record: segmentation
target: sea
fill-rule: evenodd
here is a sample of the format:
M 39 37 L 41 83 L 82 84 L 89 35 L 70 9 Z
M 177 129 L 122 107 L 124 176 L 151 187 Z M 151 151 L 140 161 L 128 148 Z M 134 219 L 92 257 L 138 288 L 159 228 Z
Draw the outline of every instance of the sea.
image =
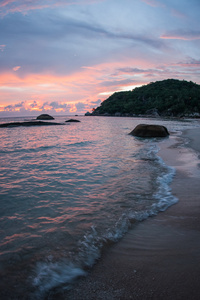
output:
M 68 123 L 64 122 L 72 117 L 60 116 L 55 118 L 54 122 L 63 123 L 59 126 L 44 126 L 0 128 L 0 276 L 0 299 L 44 299 L 57 288 L 67 290 L 73 288 L 78 278 L 87 274 L 97 260 L 101 260 L 101 253 L 119 241 L 136 223 L 158 214 L 179 201 L 171 192 L 170 184 L 175 174 L 174 166 L 168 166 L 159 156 L 159 147 L 168 139 L 180 138 L 182 130 L 198 127 L 199 123 L 194 120 L 171 120 L 123 117 L 75 116 L 80 122 Z M 158 124 L 166 126 L 170 133 L 169 137 L 165 138 L 141 139 L 128 134 L 140 123 L 147 124 Z M 0 123 L 27 121 L 32 118 L 4 118 L 0 119 Z

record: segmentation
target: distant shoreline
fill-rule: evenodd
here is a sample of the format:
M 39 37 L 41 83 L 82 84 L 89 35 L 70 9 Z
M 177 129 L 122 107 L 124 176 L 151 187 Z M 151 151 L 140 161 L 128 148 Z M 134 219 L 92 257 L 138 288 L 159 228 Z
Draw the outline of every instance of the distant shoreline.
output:
M 200 118 L 199 116 L 186 115 L 181 117 L 175 116 L 163 116 L 145 115 L 131 115 L 123 114 L 119 115 L 111 114 L 92 114 L 92 113 L 84 116 L 99 117 L 118 117 L 137 118 L 145 118 L 162 120 L 187 120 L 191 119 L 192 120 L 196 119 L 199 120 Z

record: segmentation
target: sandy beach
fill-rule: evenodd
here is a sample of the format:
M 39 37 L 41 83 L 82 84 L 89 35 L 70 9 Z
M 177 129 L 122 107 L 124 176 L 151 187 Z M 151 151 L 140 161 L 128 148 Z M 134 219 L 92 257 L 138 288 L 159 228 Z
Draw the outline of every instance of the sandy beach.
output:
M 200 223 L 199 219 L 200 203 L 200 169 L 198 163 L 198 156 L 200 152 L 200 129 L 193 129 L 185 131 L 182 136 L 188 139 L 188 143 L 186 147 L 181 146 L 182 139 L 173 137 L 159 144 L 160 148 L 159 155 L 167 164 L 176 168 L 176 174 L 171 185 L 173 195 L 179 199 L 178 203 L 172 206 L 166 211 L 144 221 L 134 225 L 132 229 L 128 232 L 120 242 L 107 249 L 95 266 L 89 272 L 88 276 L 78 281 L 75 288 L 68 292 L 59 292 L 53 295 L 49 295 L 48 299 L 92 300 L 133 299 L 156 299 L 195 300 L 200 299 L 199 281 L 200 277 Z

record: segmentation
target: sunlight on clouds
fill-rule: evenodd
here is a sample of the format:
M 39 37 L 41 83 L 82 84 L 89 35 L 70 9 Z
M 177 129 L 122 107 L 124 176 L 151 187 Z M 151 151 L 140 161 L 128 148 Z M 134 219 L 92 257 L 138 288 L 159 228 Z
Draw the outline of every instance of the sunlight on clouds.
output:
M 138 84 L 124 87 L 121 88 L 121 92 L 122 91 L 132 90 L 138 87 L 142 87 L 140 86 L 144 85 L 144 83 L 140 84 Z
M 114 92 L 110 91 L 110 93 L 108 90 L 107 92 L 103 92 L 99 93 L 99 95 L 106 96 L 108 96 L 112 94 Z
M 0 48 L 0 109 L 10 112 L 18 112 L 24 115 L 28 113 L 40 111 L 59 113 L 65 113 L 84 112 L 99 104 L 114 92 L 129 90 L 150 82 L 169 78 L 184 79 L 199 82 L 199 42 L 200 38 L 199 23 L 199 1 L 195 0 L 188 1 L 156 0 L 126 0 L 122 1 L 108 0 L 1 0 L 0 4 L 0 29 L 1 33 Z
M 70 113 L 78 111 L 74 103 L 60 103 L 55 101 L 53 102 L 43 102 L 39 100 L 34 100 L 32 101 L 23 101 L 18 103 L 12 104 L 5 106 L 1 105 L 0 107 L 0 111 L 3 112 L 3 111 L 10 112 L 17 112 L 30 113 L 34 114 L 37 112 L 42 112 L 61 113 Z
M 189 63 L 194 66 L 198 65 L 198 61 L 190 59 L 186 64 L 177 63 L 177 68 L 175 63 L 167 64 L 162 66 L 158 66 L 150 60 L 125 57 L 121 60 L 97 64 L 92 66 L 85 66 L 72 74 L 63 76 L 51 74 L 29 74 L 23 77 L 19 76 L 18 72 L 6 73 L 0 74 L 0 80 L 1 98 L 0 102 L 1 106 L 0 111 L 11 112 L 17 112 L 26 115 L 34 114 L 37 112 L 43 112 L 55 114 L 72 114 L 76 113 L 83 114 L 87 111 L 91 111 L 92 108 L 98 106 L 100 102 L 106 99 L 114 92 L 121 91 L 131 90 L 135 88 L 148 83 L 156 78 L 160 80 L 168 78 L 183 78 L 188 72 Z M 16 99 L 20 99 L 21 102 L 16 103 Z
M 84 113 L 85 110 L 90 110 L 97 101 L 102 101 L 116 91 L 129 90 L 137 86 L 145 83 L 146 79 L 141 79 L 145 74 L 144 68 L 152 66 L 152 65 L 144 61 L 125 58 L 124 61 L 99 64 L 87 67 L 81 68 L 79 72 L 75 72 L 67 76 L 61 76 L 50 74 L 30 74 L 22 78 L 15 73 L 8 73 L 0 74 L 0 89 L 5 92 L 1 98 L 1 104 L 7 103 L 7 101 L 15 96 L 14 99 L 19 98 L 23 103 L 21 110 L 30 111 L 43 111 L 66 112 L 73 113 L 77 111 Z M 10 106 L 5 106 L 10 111 L 20 110 L 15 103 Z M 132 65 L 136 68 L 126 67 Z M 139 66 L 143 67 L 144 69 L 138 69 Z M 140 76 L 137 75 L 141 72 Z M 27 99 L 32 99 L 31 101 Z
M 21 67 L 22 66 L 17 66 L 13 68 L 14 71 L 18 71 Z
M 168 33 L 170 34 L 165 34 L 161 36 L 162 39 L 183 40 L 187 41 L 198 40 L 200 39 L 200 33 L 193 35 L 188 34 L 178 35 L 171 33 L 172 34 Z
M 137 87 L 140 87 L 145 84 L 143 83 L 140 84 L 130 85 L 120 87 L 119 89 L 115 91 L 116 92 L 127 91 L 132 90 Z M 105 92 L 99 93 L 99 95 L 108 97 L 114 93 L 115 92 L 113 91 L 109 91 Z

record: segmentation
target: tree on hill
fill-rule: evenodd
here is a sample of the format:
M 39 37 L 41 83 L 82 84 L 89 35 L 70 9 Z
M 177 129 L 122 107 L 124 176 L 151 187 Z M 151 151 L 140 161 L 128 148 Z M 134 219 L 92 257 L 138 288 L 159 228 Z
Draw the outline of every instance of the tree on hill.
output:
M 135 114 L 133 115 L 145 114 L 151 110 L 157 111 L 159 115 L 164 116 L 178 116 L 190 114 L 195 113 L 200 113 L 200 85 L 197 84 L 190 81 L 190 82 L 183 80 L 183 81 L 172 79 L 166 79 L 168 80 L 159 81 L 152 83 L 133 89 L 132 91 L 116 92 L 109 97 L 109 98 L 102 102 L 100 106 L 95 109 L 92 114 L 95 115 L 99 115 L 108 114 L 113 115 L 117 113 L 124 114 Z

